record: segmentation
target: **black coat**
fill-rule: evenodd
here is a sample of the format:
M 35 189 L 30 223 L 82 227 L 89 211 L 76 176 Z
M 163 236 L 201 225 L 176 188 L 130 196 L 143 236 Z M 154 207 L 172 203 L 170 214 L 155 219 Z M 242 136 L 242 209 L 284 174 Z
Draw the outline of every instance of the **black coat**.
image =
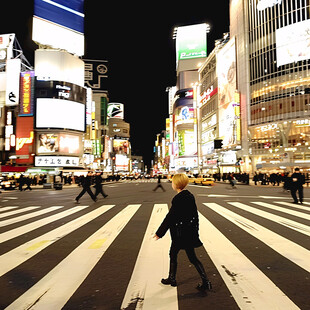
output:
M 183 249 L 200 247 L 202 243 L 199 238 L 199 224 L 197 208 L 194 197 L 188 190 L 184 190 L 179 193 L 173 198 L 171 207 L 169 211 L 156 233 L 156 235 L 160 238 L 164 236 L 168 229 L 170 229 L 172 244 Z
M 291 179 L 291 188 L 294 189 L 301 188 L 305 182 L 305 176 L 303 174 L 296 172 L 292 174 Z

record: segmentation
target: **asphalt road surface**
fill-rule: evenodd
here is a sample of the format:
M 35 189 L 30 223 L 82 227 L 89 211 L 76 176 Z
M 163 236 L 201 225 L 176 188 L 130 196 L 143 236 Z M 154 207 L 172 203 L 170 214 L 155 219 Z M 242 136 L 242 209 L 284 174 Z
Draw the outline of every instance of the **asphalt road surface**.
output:
M 47 310 L 68 309 L 72 310 L 83 309 L 141 309 L 146 310 L 225 309 L 310 309 L 310 189 L 305 189 L 305 203 L 301 205 L 292 204 L 290 195 L 278 187 L 258 187 L 241 185 L 234 189 L 225 184 L 217 184 L 212 187 L 190 185 L 188 189 L 195 195 L 200 217 L 200 236 L 204 246 L 196 249 L 197 255 L 202 262 L 213 285 L 213 290 L 203 293 L 194 289 L 200 280 L 197 272 L 188 260 L 183 250 L 179 254 L 177 277 L 178 287 L 161 285 L 160 280 L 168 275 L 170 238 L 169 234 L 156 242 L 153 236 L 167 212 L 174 194 L 170 183 L 162 183 L 167 192 L 152 192 L 157 183 L 135 181 L 104 185 L 104 189 L 109 196 L 105 200 L 102 196 L 94 203 L 86 193 L 81 199 L 79 204 L 75 204 L 74 199 L 80 191 L 78 187 L 65 188 L 59 191 L 43 189 L 21 192 L 17 191 L 3 192 L 0 196 L 0 309 L 38 309 Z

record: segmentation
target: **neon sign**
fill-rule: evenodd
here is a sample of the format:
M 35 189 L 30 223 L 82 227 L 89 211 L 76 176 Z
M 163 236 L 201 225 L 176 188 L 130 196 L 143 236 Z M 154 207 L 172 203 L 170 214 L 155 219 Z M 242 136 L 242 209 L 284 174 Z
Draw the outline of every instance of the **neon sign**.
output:
M 16 150 L 18 150 L 22 149 L 25 144 L 31 144 L 33 143 L 34 133 L 32 130 L 30 133 L 30 137 L 26 138 L 17 138 L 16 141 Z

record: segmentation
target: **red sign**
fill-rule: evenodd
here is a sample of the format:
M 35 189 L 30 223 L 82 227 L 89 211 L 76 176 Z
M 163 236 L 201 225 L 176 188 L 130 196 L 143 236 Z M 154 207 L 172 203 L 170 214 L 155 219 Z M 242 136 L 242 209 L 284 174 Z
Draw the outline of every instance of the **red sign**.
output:
M 34 117 L 17 117 L 16 132 L 16 157 L 17 155 L 16 164 L 33 164 L 34 158 L 33 154 L 34 152 L 34 128 L 33 130 L 34 124 Z

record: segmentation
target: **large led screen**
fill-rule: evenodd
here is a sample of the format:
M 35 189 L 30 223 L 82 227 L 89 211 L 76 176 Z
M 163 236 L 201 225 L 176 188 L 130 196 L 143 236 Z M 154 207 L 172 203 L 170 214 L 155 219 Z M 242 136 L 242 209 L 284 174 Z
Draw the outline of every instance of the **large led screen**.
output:
M 34 3 L 33 31 L 32 38 L 35 42 L 45 45 L 66 50 L 71 53 L 81 56 L 84 54 L 84 0 L 59 0 L 55 1 L 47 0 L 35 0 Z
M 76 130 L 81 131 L 85 131 L 85 121 L 86 113 L 85 104 L 80 103 L 67 100 L 57 99 L 42 98 L 38 98 L 36 106 L 36 128 L 54 128 Z
M 178 27 L 177 31 L 176 44 L 176 53 L 177 61 L 180 60 L 196 58 L 205 57 L 207 56 L 206 34 L 207 30 L 207 24 L 198 24 L 194 25 Z
M 218 85 L 219 107 L 219 136 L 223 141 L 223 145 L 226 146 L 236 144 L 235 127 L 235 112 L 234 108 L 235 104 L 236 78 L 236 57 L 235 38 L 233 38 L 217 53 L 217 65 Z
M 304 21 L 293 24 L 276 30 L 276 41 L 277 63 L 277 67 L 287 64 L 303 60 L 310 59 L 310 19 Z

